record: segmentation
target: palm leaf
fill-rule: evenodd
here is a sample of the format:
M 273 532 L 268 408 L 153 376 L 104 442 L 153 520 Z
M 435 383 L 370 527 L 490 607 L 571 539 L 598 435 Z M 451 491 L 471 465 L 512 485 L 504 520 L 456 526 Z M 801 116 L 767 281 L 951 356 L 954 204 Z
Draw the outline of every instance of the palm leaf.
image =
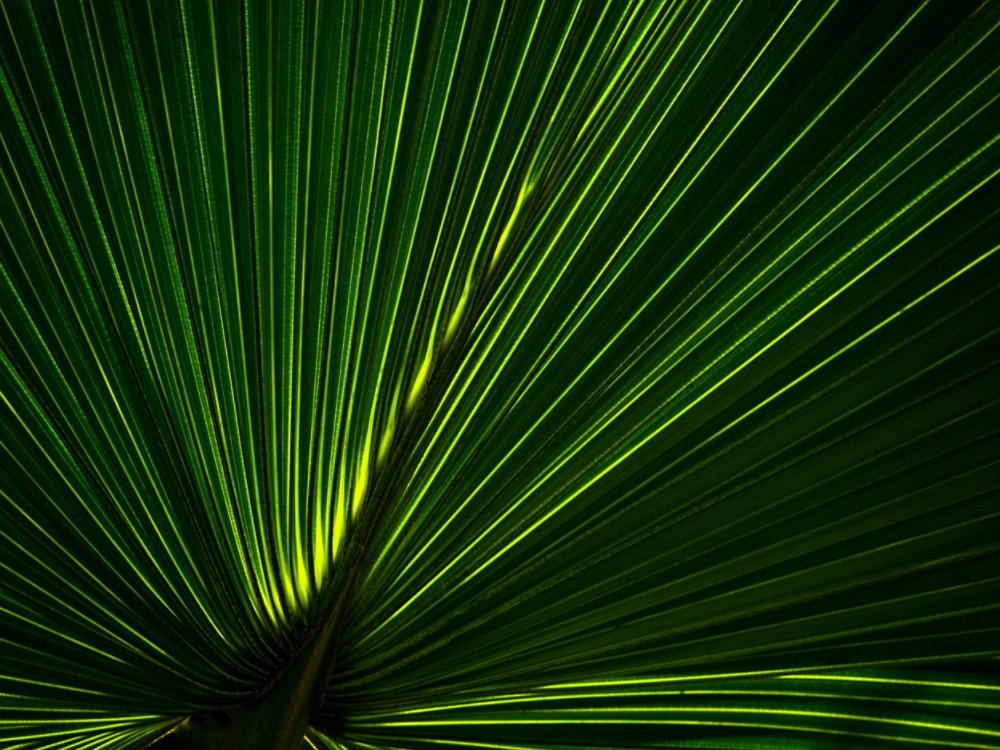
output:
M 0 744 L 13 748 L 249 747 L 378 748 L 529 748 L 1000 747 L 998 468 L 1000 6 L 995 3 L 793 2 L 478 3 L 144 2 L 3 0 L 0 33 Z

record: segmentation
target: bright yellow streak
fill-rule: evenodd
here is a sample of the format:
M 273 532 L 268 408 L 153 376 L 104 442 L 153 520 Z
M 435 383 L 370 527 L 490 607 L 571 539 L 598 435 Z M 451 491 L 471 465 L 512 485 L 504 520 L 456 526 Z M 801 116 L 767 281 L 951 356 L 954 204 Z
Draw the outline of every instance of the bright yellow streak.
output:
M 525 183 L 522 187 L 518 195 L 517 201 L 510 217 L 500 237 L 490 263 L 490 269 L 492 270 L 507 244 L 511 233 L 515 224 L 519 218 L 524 206 L 527 197 L 530 195 L 532 186 Z
M 448 321 L 444 337 L 444 343 L 446 344 L 450 342 L 462 318 L 467 304 L 470 291 L 470 282 L 467 276 L 462 294 L 453 312 Z
M 407 400 L 406 408 L 408 412 L 415 406 L 416 402 L 426 383 L 432 362 L 433 349 L 431 344 L 427 349 L 423 359 L 412 384 Z
M 356 515 L 367 489 L 370 473 L 370 464 L 367 447 L 371 440 L 365 440 L 365 449 L 362 454 L 363 457 L 361 463 L 355 486 L 351 507 L 352 516 Z

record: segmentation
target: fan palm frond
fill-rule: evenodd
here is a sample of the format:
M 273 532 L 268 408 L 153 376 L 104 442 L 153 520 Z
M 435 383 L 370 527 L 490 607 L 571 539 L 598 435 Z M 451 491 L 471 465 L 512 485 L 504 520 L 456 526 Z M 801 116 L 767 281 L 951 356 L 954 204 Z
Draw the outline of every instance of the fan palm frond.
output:
M 14 748 L 596 748 L 1000 748 L 1000 466 L 1000 298 L 1000 4 L 955 2 L 410 2 L 1 0 L 0 42 L 0 746 Z

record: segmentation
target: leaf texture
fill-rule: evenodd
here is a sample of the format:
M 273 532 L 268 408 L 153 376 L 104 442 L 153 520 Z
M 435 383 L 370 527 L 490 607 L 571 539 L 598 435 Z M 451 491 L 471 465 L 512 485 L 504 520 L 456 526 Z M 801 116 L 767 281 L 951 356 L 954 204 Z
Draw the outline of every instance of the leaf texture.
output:
M 0 54 L 0 746 L 15 748 L 132 748 L 263 695 L 322 627 L 331 627 L 333 663 L 302 748 L 1000 748 L 1000 503 L 1000 315 L 1000 5 L 992 2 L 461 2 L 1 0 Z

